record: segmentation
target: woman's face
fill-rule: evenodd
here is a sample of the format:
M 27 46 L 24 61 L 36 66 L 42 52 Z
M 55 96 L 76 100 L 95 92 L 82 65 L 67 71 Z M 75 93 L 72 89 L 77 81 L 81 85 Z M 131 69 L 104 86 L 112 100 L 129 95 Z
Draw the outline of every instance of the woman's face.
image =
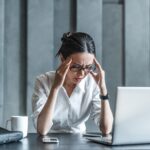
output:
M 91 70 L 92 70 L 93 65 L 94 55 L 89 53 L 83 52 L 85 53 L 77 53 L 73 54 L 70 56 L 72 59 L 72 61 L 70 65 L 70 68 L 66 76 L 66 80 L 65 81 L 70 83 L 71 84 L 78 84 L 90 71 Z

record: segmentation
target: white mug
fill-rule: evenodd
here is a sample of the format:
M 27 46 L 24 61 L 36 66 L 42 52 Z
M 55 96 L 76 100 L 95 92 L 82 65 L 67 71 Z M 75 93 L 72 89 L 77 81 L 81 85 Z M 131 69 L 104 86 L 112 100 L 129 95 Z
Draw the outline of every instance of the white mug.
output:
M 6 129 L 9 121 L 10 121 L 11 125 L 11 130 L 14 131 L 19 131 L 23 132 L 23 138 L 27 136 L 28 130 L 28 116 L 11 116 L 11 117 L 8 121 L 7 119 L 6 125 Z

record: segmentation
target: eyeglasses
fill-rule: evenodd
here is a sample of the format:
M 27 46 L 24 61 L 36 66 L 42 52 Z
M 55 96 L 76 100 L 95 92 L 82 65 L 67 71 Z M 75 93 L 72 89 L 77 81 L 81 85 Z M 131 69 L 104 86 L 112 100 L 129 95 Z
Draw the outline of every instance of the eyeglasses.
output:
M 94 64 L 90 65 L 84 67 L 78 64 L 75 64 L 70 67 L 70 71 L 74 72 L 78 72 L 82 70 L 84 70 L 85 73 L 88 73 L 92 71 L 95 71 L 96 67 Z

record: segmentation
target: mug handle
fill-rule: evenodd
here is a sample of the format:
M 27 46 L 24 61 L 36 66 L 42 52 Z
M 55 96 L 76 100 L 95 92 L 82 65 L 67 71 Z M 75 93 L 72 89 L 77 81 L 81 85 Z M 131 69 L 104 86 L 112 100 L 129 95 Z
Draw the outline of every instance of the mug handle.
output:
M 6 120 L 6 124 L 5 127 L 7 130 L 7 127 L 10 120 L 11 122 L 11 119 L 7 119 L 9 120 Z

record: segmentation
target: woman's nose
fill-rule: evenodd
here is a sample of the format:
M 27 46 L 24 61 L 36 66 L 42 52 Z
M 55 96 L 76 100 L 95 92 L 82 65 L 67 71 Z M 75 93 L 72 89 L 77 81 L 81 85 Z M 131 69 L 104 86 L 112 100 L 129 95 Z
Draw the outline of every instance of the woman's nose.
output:
M 85 71 L 86 70 L 82 69 L 78 71 L 78 75 L 80 76 L 84 76 L 85 75 Z

